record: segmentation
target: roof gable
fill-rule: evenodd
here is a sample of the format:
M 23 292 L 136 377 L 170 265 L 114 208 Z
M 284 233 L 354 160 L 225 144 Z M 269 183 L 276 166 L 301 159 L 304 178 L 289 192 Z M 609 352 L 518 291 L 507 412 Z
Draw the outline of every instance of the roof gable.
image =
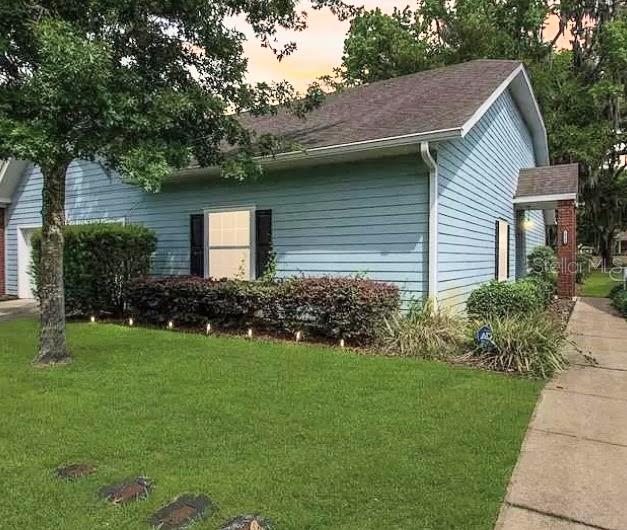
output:
M 510 90 L 533 136 L 539 164 L 548 164 L 548 152 L 545 128 L 525 70 L 520 62 L 503 60 L 476 60 L 356 87 L 328 96 L 322 105 L 302 119 L 283 110 L 272 116 L 254 117 L 245 113 L 241 118 L 243 123 L 259 133 L 270 133 L 295 143 L 308 152 L 339 147 L 356 146 L 385 141 L 414 142 L 425 140 L 441 140 L 465 136 L 500 95 L 506 90 Z

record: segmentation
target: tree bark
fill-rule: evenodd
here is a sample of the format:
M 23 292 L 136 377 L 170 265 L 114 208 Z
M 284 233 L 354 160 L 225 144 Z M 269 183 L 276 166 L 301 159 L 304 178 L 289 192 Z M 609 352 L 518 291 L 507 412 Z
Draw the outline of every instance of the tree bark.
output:
M 48 168 L 42 168 L 43 180 L 43 189 L 41 255 L 39 267 L 40 277 L 38 288 L 40 307 L 40 324 L 39 351 L 35 362 L 41 364 L 52 364 L 69 361 L 70 356 L 65 337 L 65 313 L 63 267 L 63 250 L 64 244 L 63 227 L 65 223 L 65 190 L 66 172 L 70 162 L 63 162 Z

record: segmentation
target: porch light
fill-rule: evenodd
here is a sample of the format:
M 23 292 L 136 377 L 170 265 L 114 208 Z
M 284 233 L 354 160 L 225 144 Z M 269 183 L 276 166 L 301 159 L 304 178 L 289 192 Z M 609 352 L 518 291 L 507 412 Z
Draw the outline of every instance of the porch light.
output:
M 250 339 L 254 338 L 253 337 L 253 329 L 251 328 L 249 328 L 247 332 L 247 337 Z
M 532 229 L 534 225 L 534 221 L 532 219 L 526 218 L 522 221 L 522 229 L 526 231 L 530 230 Z
M 168 320 L 167 328 L 169 329 L 173 329 L 174 325 L 173 321 L 171 319 L 169 322 Z
M 95 323 L 96 319 L 94 315 L 93 314 L 90 318 L 90 322 L 93 323 Z
M 210 334 L 212 330 L 211 325 L 211 323 L 207 323 L 206 328 L 206 334 L 208 335 Z

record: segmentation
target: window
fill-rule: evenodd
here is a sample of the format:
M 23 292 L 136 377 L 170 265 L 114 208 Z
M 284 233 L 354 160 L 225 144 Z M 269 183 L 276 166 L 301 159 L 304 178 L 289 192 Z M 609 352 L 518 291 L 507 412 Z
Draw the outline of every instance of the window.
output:
M 252 226 L 252 212 L 250 208 L 241 210 L 213 211 L 208 213 L 207 247 L 208 253 L 208 275 L 218 279 L 225 278 L 252 279 L 251 265 L 254 261 L 253 257 Z
M 510 225 L 505 221 L 501 220 L 497 220 L 495 230 L 495 278 L 499 281 L 506 281 L 509 277 L 509 266 L 510 244 Z

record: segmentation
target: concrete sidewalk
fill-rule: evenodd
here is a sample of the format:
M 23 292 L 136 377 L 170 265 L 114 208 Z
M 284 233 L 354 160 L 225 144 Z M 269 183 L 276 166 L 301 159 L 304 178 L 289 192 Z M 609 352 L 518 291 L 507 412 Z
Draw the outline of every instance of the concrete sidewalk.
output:
M 35 300 L 30 300 L 20 299 L 18 300 L 13 300 L 0 302 L 0 322 L 1 322 L 13 319 L 37 315 L 38 311 L 38 307 Z
M 569 326 L 569 333 L 580 349 L 596 358 L 597 365 L 591 366 L 578 351 L 571 351 L 572 366 L 544 389 L 527 433 L 496 528 L 500 530 L 587 530 L 627 530 L 627 321 L 614 313 L 606 299 L 584 298 L 577 302 Z

